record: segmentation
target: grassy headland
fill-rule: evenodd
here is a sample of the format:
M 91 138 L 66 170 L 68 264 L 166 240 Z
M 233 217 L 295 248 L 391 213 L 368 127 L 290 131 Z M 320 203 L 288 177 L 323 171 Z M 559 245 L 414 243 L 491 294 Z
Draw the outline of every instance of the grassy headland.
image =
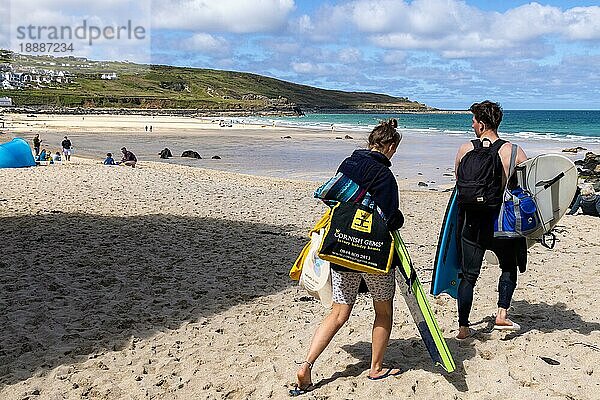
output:
M 145 65 L 122 62 L 93 61 L 76 57 L 28 56 L 0 50 L 0 72 L 13 72 L 13 88 L 0 88 L 0 96 L 11 97 L 16 107 L 61 108 L 82 108 L 181 109 L 203 111 L 222 111 L 264 113 L 297 113 L 301 110 L 327 112 L 385 111 L 394 112 L 435 110 L 421 103 L 404 98 L 372 93 L 328 90 L 297 84 L 259 75 L 239 72 L 157 65 Z M 53 76 L 61 72 L 60 82 L 35 82 L 36 77 Z M 29 74 L 32 81 L 19 84 L 16 80 L 14 73 Z

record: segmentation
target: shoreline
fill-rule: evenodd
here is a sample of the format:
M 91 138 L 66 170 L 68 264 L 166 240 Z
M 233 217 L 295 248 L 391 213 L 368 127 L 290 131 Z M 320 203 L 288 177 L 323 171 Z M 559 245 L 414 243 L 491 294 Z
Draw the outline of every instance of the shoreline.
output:
M 263 123 L 255 123 L 234 119 L 231 127 L 218 126 L 220 119 L 207 117 L 197 118 L 181 116 L 84 115 L 28 114 L 7 114 L 5 118 L 7 137 L 21 136 L 30 142 L 34 134 L 39 133 L 42 140 L 42 147 L 47 146 L 50 151 L 60 151 L 62 136 L 69 136 L 75 148 L 74 155 L 101 161 L 109 151 L 117 159 L 121 158 L 119 149 L 124 146 L 135 153 L 139 161 L 153 161 L 262 176 L 271 176 L 321 182 L 333 175 L 339 163 L 355 149 L 365 147 L 368 130 L 348 129 L 332 132 L 328 129 Z M 454 157 L 457 148 L 463 143 L 473 138 L 471 134 L 447 134 L 414 129 L 403 129 L 403 139 L 398 153 L 392 160 L 392 169 L 401 187 L 420 190 L 447 190 L 453 186 Z M 563 148 L 580 146 L 600 154 L 600 144 L 560 140 L 515 138 L 514 141 L 522 146 L 529 157 L 548 152 L 560 153 L 573 160 L 583 158 L 583 153 L 562 153 Z M 198 160 L 178 157 L 186 150 L 197 151 L 202 158 Z M 167 160 L 160 160 L 157 154 L 169 147 L 174 157 Z M 212 160 L 213 156 L 220 156 L 220 160 Z

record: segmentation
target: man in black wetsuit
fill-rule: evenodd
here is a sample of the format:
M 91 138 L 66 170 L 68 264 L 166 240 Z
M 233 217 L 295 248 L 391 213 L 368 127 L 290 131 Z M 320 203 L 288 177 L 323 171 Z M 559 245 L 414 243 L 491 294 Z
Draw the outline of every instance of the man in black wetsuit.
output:
M 466 164 L 466 155 L 476 149 L 488 148 L 494 164 L 493 173 L 493 181 L 490 190 L 492 201 L 483 208 L 459 203 L 459 213 L 461 256 L 461 280 L 458 290 L 459 333 L 456 338 L 464 339 L 476 332 L 469 328 L 469 315 L 472 307 L 474 287 L 479 276 L 485 250 L 491 250 L 497 255 L 502 272 L 498 284 L 498 308 L 494 328 L 500 330 L 519 330 L 520 326 L 508 319 L 508 310 L 517 282 L 517 267 L 524 271 L 527 251 L 524 238 L 511 239 L 501 238 L 494 238 L 494 221 L 498 216 L 510 164 L 512 145 L 508 142 L 500 139 L 497 132 L 503 115 L 502 109 L 499 104 L 487 101 L 473 104 L 469 109 L 473 113 L 472 124 L 477 139 L 464 144 L 459 149 L 456 156 L 455 167 L 460 200 L 461 187 L 468 187 L 461 179 L 465 174 L 459 171 L 461 167 L 466 168 L 462 163 Z M 528 159 L 522 149 L 517 147 L 516 165 Z

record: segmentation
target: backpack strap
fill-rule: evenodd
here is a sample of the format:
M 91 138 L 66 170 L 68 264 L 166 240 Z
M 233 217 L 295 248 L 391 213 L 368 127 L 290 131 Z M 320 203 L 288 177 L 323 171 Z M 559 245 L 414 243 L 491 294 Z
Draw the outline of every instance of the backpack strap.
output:
M 516 144 L 512 144 L 511 149 L 511 155 L 510 159 L 509 170 L 507 180 L 511 177 L 514 171 L 516 164 L 517 150 L 518 146 Z
M 490 148 L 493 152 L 497 153 L 504 144 L 508 142 L 502 139 L 498 139 L 493 143 L 491 144 Z

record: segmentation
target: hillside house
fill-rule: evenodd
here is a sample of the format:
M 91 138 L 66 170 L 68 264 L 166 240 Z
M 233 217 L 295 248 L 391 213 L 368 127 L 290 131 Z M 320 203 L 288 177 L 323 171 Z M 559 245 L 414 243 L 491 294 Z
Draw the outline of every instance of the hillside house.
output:
M 9 107 L 13 106 L 12 98 L 8 97 L 0 97 L 0 107 Z

